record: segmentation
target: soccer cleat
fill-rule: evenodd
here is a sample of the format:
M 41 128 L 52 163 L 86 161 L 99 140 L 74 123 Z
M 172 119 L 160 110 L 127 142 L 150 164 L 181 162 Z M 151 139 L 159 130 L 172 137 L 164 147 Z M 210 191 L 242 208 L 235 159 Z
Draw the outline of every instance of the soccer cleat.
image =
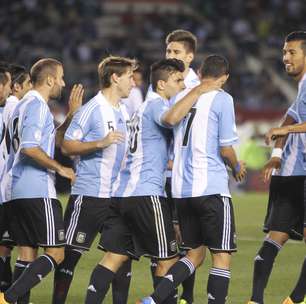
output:
M 306 304 L 306 296 L 303 301 L 303 302 L 298 303 L 294 303 L 291 299 L 290 297 L 287 297 L 282 304 Z
M 188 302 L 184 299 L 180 299 L 179 304 L 188 304 Z
M 6 301 L 4 297 L 4 293 L 0 293 L 0 304 L 8 304 L 10 303 Z
M 252 301 L 248 301 L 250 302 L 247 302 L 247 304 L 259 304 L 257 303 Z
M 146 297 L 142 299 L 137 301 L 136 304 L 155 304 L 154 300 L 150 297 Z

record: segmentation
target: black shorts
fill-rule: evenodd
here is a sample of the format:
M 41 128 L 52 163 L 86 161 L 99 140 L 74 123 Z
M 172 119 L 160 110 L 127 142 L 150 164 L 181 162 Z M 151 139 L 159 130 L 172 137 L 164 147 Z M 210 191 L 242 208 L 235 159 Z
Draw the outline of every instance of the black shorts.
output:
M 291 239 L 301 240 L 303 237 L 303 233 L 305 214 L 304 188 L 305 176 L 272 176 L 270 184 L 268 205 L 267 212 L 264 224 L 264 232 L 275 231 L 283 232 L 288 234 Z
M 94 240 L 98 233 L 102 231 L 102 228 L 108 213 L 109 208 L 110 200 L 109 198 L 102 198 L 85 196 L 77 195 L 71 195 L 68 202 L 65 212 L 64 221 L 65 223 L 66 239 L 67 246 L 78 249 L 85 250 L 89 250 Z
M 39 246 L 42 247 L 60 247 L 65 246 L 65 237 L 64 226 L 61 203 L 57 199 L 43 198 L 32 198 L 30 199 L 19 199 L 11 201 L 11 213 L 12 217 L 10 226 L 13 239 L 15 240 L 17 245 L 22 246 L 27 246 L 35 248 Z
M 142 196 L 140 197 L 112 198 L 111 203 L 109 216 L 105 223 L 101 239 L 99 245 L 101 249 L 115 253 L 126 255 L 137 259 L 142 255 L 159 259 L 168 259 L 177 255 L 177 244 L 175 239 L 175 235 L 172 222 L 171 211 L 169 205 L 164 197 L 154 196 Z
M 237 250 L 236 242 L 235 225 L 233 208 L 232 203 L 230 198 L 217 195 L 188 198 L 176 199 L 176 203 L 183 243 L 181 247 L 187 249 L 193 249 L 203 245 L 207 246 L 211 251 L 218 251 L 233 252 Z
M 2 229 L 2 237 L 0 237 L 0 245 L 12 248 L 13 247 L 16 245 L 15 241 L 12 239 L 10 226 L 11 220 L 11 204 L 10 202 L 6 202 L 1 205 L 0 206 L 0 210 L 1 216 L 0 214 L 1 219 L 2 227 L 0 230 Z

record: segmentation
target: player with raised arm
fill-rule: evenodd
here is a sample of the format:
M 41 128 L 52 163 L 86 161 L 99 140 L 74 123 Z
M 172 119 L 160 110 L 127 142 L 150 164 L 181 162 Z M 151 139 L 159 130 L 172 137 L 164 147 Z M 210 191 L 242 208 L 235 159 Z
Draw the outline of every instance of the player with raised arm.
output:
M 226 168 L 227 163 L 230 167 L 236 180 L 241 181 L 245 175 L 245 169 L 243 163 L 239 162 L 232 146 L 238 139 L 236 132 L 233 98 L 223 90 L 214 90 L 200 96 L 184 119 L 174 129 L 174 159 L 172 183 L 172 193 L 176 202 L 183 242 L 188 254 L 172 266 L 150 297 L 144 298 L 140 303 L 148 304 L 163 303 L 178 285 L 194 272 L 203 262 L 205 255 L 205 247 L 209 248 L 212 258 L 212 266 L 207 283 L 208 303 L 225 304 L 230 278 L 230 269 L 231 253 L 236 251 L 234 215 L 228 185 L 228 174 Z M 219 81 L 224 85 L 229 75 L 229 66 L 225 58 L 216 55 L 212 55 L 205 59 L 200 69 L 202 81 L 208 80 Z
M 74 174 L 72 169 L 63 166 L 53 159 L 55 142 L 56 135 L 53 118 L 47 104 L 51 98 L 58 98 L 65 84 L 63 79 L 64 73 L 62 64 L 57 60 L 50 58 L 40 60 L 33 65 L 30 72 L 33 87 L 16 107 L 9 123 L 9 130 L 11 141 L 10 148 L 14 150 L 15 155 L 10 172 L 12 179 L 11 205 L 12 215 L 12 235 L 18 246 L 30 250 L 39 246 L 44 248 L 44 254 L 27 266 L 22 275 L 5 293 L 0 293 L 0 303 L 14 303 L 37 284 L 63 260 L 65 240 L 64 227 L 61 204 L 56 198 L 56 193 L 54 185 L 54 176 L 56 171 L 62 176 L 74 180 Z
M 142 255 L 156 258 L 158 263 L 155 275 L 156 283 L 177 259 L 177 253 L 176 242 L 172 222 L 171 212 L 164 195 L 164 187 L 168 158 L 169 136 L 168 129 L 177 124 L 187 113 L 201 93 L 218 86 L 214 82 L 202 84 L 195 88 L 183 99 L 169 109 L 168 107 L 169 99 L 174 96 L 184 88 L 183 77 L 184 66 L 181 61 L 173 59 L 166 59 L 153 64 L 151 68 L 151 80 L 155 98 L 145 101 L 132 118 L 129 147 L 126 160 L 114 185 L 109 215 L 103 228 L 103 237 L 100 241 L 100 247 L 107 252 L 92 273 L 87 292 L 85 303 L 90 304 L 101 303 L 105 296 L 110 284 L 121 265 L 130 258 L 138 258 Z M 176 299 L 172 297 L 168 302 L 173 304 Z
M 76 179 L 71 191 L 71 195 L 65 213 L 65 223 L 67 246 L 64 260 L 56 269 L 54 281 L 53 304 L 65 303 L 76 266 L 84 251 L 88 251 L 97 234 L 101 232 L 106 218 L 112 191 L 112 187 L 121 166 L 127 147 L 128 132 L 127 127 L 130 118 L 125 107 L 120 100 L 128 96 L 134 84 L 133 77 L 133 71 L 136 67 L 134 60 L 122 57 L 111 56 L 106 58 L 99 64 L 98 69 L 100 88 L 99 92 L 76 113 L 66 132 L 62 147 L 63 152 L 69 155 L 79 157 L 76 167 Z M 127 302 L 131 268 L 128 262 L 121 271 L 126 275 L 122 275 L 124 283 L 120 282 L 114 288 L 118 297 L 114 297 L 113 303 L 122 304 Z
M 266 288 L 273 266 L 276 257 L 289 238 L 298 239 L 303 239 L 303 229 L 305 237 L 305 221 L 306 215 L 305 210 L 304 195 L 306 168 L 304 153 L 305 149 L 305 134 L 289 133 L 288 137 L 277 137 L 274 147 L 271 158 L 263 170 L 264 180 L 268 181 L 272 175 L 269 192 L 269 203 L 264 228 L 267 235 L 255 258 L 254 265 L 252 294 L 250 304 L 255 303 L 264 304 L 264 289 Z M 305 109 L 306 97 L 306 32 L 298 31 L 290 33 L 286 38 L 283 49 L 283 61 L 287 74 L 295 79 L 298 83 L 298 93 L 295 101 L 288 110 L 284 121 L 280 130 L 274 129 L 270 130 L 265 138 L 269 143 L 275 136 L 288 134 L 287 130 L 300 131 L 302 126 L 293 124 L 300 124 L 306 121 Z M 306 271 L 304 262 L 302 274 L 296 287 L 289 297 L 284 302 L 284 304 L 302 303 L 306 292 L 305 283 L 305 275 Z

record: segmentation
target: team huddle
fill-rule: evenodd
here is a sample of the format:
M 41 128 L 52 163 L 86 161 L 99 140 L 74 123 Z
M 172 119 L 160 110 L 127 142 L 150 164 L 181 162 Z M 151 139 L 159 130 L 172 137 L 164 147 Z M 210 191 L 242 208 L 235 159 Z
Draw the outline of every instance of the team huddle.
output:
M 98 64 L 99 92 L 82 106 L 84 90 L 82 84 L 74 85 L 69 98 L 69 109 L 64 122 L 56 129 L 53 116 L 48 106 L 49 101 L 60 97 L 64 83 L 64 66 L 57 60 L 48 57 L 37 61 L 28 73 L 23 67 L 8 64 L 0 66 L 0 117 L 1 121 L 0 190 L 0 235 L 3 235 L 0 250 L 0 281 L 4 281 L 5 267 L 12 246 L 17 246 L 18 252 L 13 278 L 0 292 L 0 303 L 29 304 L 30 290 L 54 269 L 53 304 L 65 303 L 76 267 L 83 253 L 89 250 L 95 238 L 100 234 L 99 247 L 104 253 L 93 270 L 82 302 L 87 304 L 102 303 L 111 285 L 114 304 L 127 303 L 131 276 L 131 262 L 143 256 L 150 257 L 154 292 L 138 302 L 145 304 L 164 303 L 173 304 L 178 302 L 177 287 L 182 283 L 183 289 L 179 304 L 193 304 L 193 290 L 196 270 L 203 262 L 208 248 L 213 258 L 207 284 L 208 303 L 222 304 L 226 302 L 231 273 L 230 268 L 232 253 L 237 250 L 234 214 L 228 183 L 230 171 L 236 181 L 242 181 L 246 174 L 245 164 L 238 160 L 233 146 L 238 140 L 232 96 L 222 89 L 229 76 L 229 64 L 222 55 L 210 55 L 202 62 L 197 75 L 190 67 L 196 52 L 197 38 L 189 31 L 175 30 L 166 37 L 166 58 L 154 63 L 150 71 L 150 86 L 145 100 L 131 116 L 122 100 L 129 96 L 134 84 L 133 75 L 138 63 L 130 58 L 109 56 Z M 304 75 L 306 71 L 306 48 L 301 44 L 306 43 L 306 32 L 294 32 L 285 39 L 284 60 L 287 73 L 300 81 L 298 98 L 288 111 L 283 128 L 272 129 L 267 135 L 267 141 L 277 138 L 271 159 L 264 170 L 266 180 L 273 173 L 266 227 L 268 235 L 254 262 L 254 279 L 251 303 L 263 304 L 263 294 L 277 252 L 290 237 L 303 238 L 304 212 L 304 177 L 303 138 L 306 128 L 301 122 L 306 121 L 304 107 Z M 71 193 L 64 215 L 55 190 L 55 173 L 72 181 Z M 303 264 L 301 276 L 294 291 L 284 303 L 304 303 L 306 268 Z M 74 160 L 74 169 L 66 167 L 54 159 L 55 146 Z M 303 69 L 296 75 L 294 57 L 299 51 L 303 53 Z M 44 253 L 38 257 L 38 247 L 44 248 Z M 171 171 L 171 188 L 167 172 Z

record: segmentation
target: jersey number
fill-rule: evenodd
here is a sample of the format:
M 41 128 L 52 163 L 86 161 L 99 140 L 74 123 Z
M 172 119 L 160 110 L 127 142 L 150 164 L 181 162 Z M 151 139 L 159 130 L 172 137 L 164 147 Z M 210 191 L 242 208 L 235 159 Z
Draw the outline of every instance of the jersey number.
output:
M 129 144 L 130 148 L 130 152 L 132 153 L 136 152 L 137 148 L 138 137 L 139 131 L 139 123 L 137 118 L 133 120 L 132 121 L 130 125 L 130 142 Z
M 19 147 L 20 141 L 19 137 L 18 136 L 18 117 L 14 119 L 13 124 L 13 131 L 12 146 L 15 153 L 16 153 Z
M 183 146 L 187 146 L 189 138 L 190 129 L 196 113 L 196 108 L 191 108 L 189 112 L 190 115 L 189 116 L 185 132 L 183 140 Z

